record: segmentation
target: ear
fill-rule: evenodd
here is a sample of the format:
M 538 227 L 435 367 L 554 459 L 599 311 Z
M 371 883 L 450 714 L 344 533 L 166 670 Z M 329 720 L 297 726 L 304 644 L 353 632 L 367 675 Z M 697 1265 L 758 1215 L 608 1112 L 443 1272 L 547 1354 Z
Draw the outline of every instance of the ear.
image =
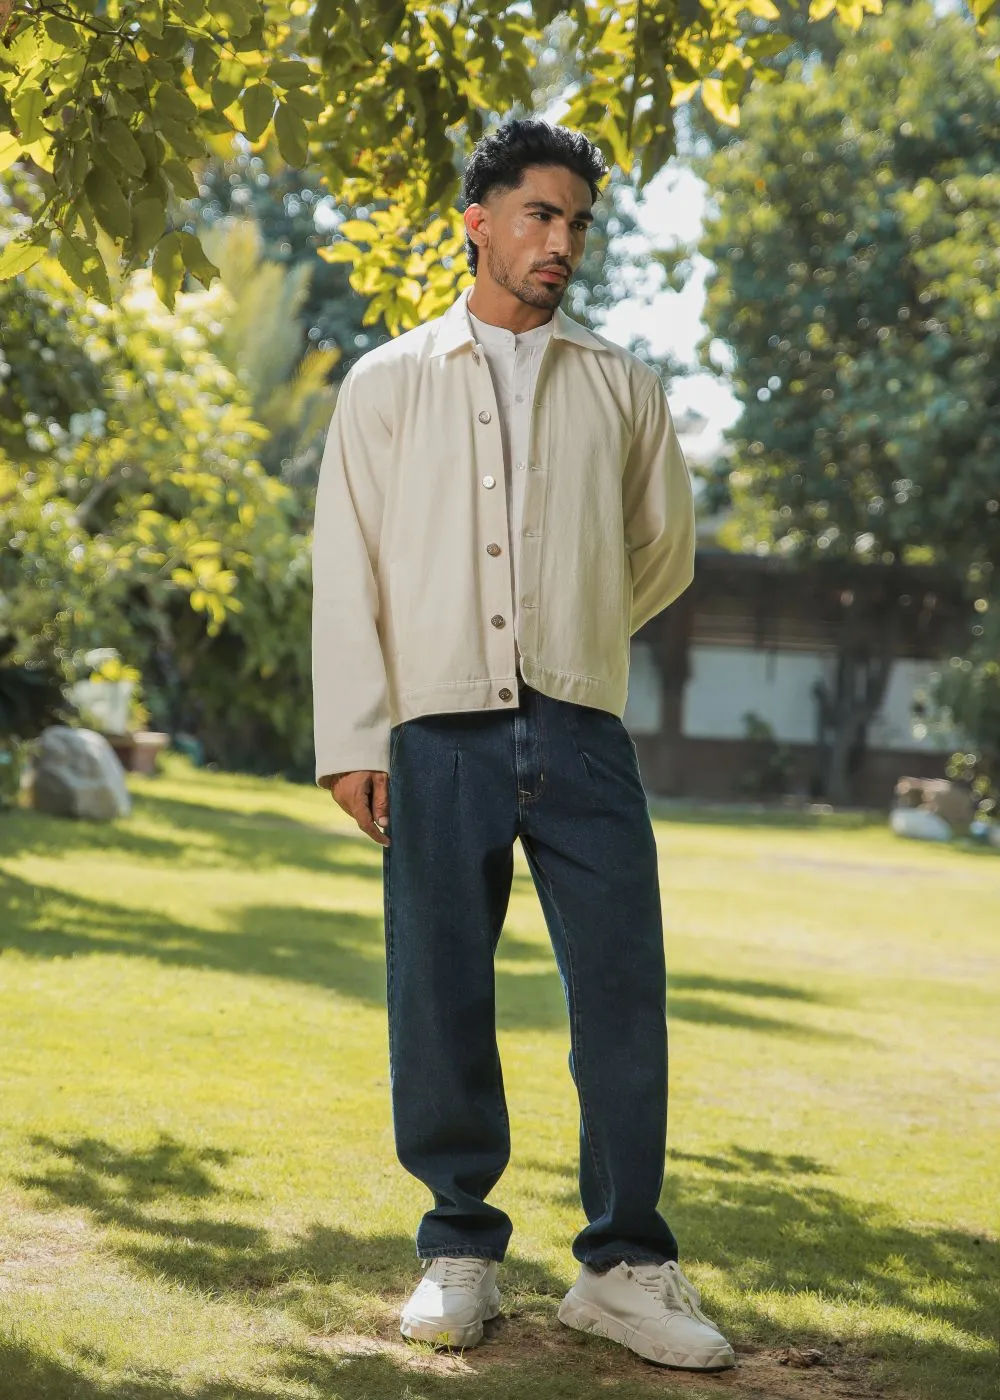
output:
M 482 203 L 472 203 L 464 212 L 463 218 L 466 230 L 471 240 L 477 247 L 482 248 L 487 244 L 489 235 L 488 224 L 489 220 L 488 211 Z

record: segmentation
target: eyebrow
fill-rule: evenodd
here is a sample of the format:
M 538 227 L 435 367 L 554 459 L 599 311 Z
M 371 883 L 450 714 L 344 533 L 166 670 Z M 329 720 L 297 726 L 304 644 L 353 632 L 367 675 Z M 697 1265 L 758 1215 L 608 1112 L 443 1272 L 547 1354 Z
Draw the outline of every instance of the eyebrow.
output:
M 533 200 L 525 203 L 524 208 L 542 210 L 555 215 L 560 215 L 564 212 L 562 208 L 549 202 L 541 200 Z M 573 217 L 577 219 L 582 219 L 591 224 L 595 218 L 591 210 L 579 210 Z

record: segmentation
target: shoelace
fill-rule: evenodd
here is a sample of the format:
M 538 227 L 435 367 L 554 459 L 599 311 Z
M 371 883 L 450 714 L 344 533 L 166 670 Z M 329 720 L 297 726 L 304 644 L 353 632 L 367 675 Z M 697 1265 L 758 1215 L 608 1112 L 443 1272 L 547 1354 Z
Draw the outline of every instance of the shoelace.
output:
M 438 1257 L 430 1260 L 424 1276 L 432 1279 L 443 1288 L 448 1287 L 470 1288 L 478 1284 L 483 1274 L 485 1261 L 477 1257 Z
M 700 1310 L 701 1295 L 674 1260 L 660 1265 L 630 1265 L 631 1275 L 644 1289 L 652 1294 L 667 1309 L 679 1310 L 714 1328 L 714 1323 Z

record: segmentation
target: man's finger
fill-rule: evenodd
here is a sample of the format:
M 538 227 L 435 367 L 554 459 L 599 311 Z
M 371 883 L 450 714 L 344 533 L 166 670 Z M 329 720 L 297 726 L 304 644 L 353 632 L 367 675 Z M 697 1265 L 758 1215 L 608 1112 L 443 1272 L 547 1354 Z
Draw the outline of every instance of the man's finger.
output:
M 359 820 L 358 824 L 361 830 L 379 844 L 387 847 L 390 843 L 388 836 L 384 835 L 369 816 L 368 822 Z
M 388 775 L 382 772 L 376 772 L 374 779 L 374 792 L 372 806 L 375 821 L 383 828 L 387 827 L 389 823 L 389 808 Z

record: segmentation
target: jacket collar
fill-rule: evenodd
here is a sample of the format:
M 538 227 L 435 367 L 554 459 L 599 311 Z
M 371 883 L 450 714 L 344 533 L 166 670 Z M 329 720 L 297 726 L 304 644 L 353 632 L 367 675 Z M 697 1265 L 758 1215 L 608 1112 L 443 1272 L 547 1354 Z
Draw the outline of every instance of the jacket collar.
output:
M 471 287 L 466 287 L 439 320 L 435 334 L 432 357 L 446 355 L 464 345 L 475 345 L 475 338 L 467 307 Z M 610 348 L 598 336 L 570 317 L 560 307 L 554 311 L 552 338 L 571 342 L 591 350 L 605 351 Z

